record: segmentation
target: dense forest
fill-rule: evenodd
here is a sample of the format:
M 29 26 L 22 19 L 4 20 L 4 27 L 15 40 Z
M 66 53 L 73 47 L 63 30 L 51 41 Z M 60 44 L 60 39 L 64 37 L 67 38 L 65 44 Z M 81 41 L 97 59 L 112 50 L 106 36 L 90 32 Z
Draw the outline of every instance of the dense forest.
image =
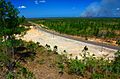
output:
M 109 38 L 111 38 L 115 40 L 119 40 L 120 38 L 120 18 L 48 18 L 44 19 L 32 19 L 32 21 L 36 22 L 36 23 L 45 25 L 48 29 L 51 29 L 56 31 L 60 33 L 71 34 L 69 35 L 74 35 L 89 37 L 105 38 L 111 39 Z

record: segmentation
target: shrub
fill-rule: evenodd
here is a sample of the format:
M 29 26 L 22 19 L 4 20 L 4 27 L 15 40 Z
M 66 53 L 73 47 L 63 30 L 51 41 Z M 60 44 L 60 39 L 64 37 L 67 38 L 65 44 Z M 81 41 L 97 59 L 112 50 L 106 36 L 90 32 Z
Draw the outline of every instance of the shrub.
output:
M 79 60 L 75 59 L 71 60 L 73 59 L 71 59 L 68 65 L 69 73 L 73 73 L 79 75 L 83 75 L 83 74 L 85 71 L 85 66 L 83 62 Z
M 104 75 L 102 74 L 95 73 L 93 74 L 92 75 L 92 79 L 103 79 L 104 77 Z
M 116 44 L 120 45 L 120 40 L 118 40 L 117 39 Z
M 37 47 L 39 47 L 39 45 L 31 41 L 27 43 L 27 49 L 28 47 L 29 51 L 34 52 L 36 52 Z
M 62 63 L 58 63 L 58 68 L 60 69 L 59 72 L 59 73 L 63 74 L 64 72 L 64 64 Z
M 115 59 L 112 64 L 112 69 L 113 67 L 112 71 L 116 73 L 120 73 L 120 51 L 119 51 L 115 53 Z
M 8 63 L 9 59 L 9 58 L 5 53 L 1 52 L 0 53 L 0 63 L 6 64 Z M 0 64 L 1 67 L 2 64 Z
M 14 75 L 13 72 L 8 72 L 6 75 L 6 79 L 14 79 Z
M 25 67 L 21 67 L 19 71 L 19 74 L 17 74 L 23 78 L 21 79 L 35 79 L 34 74 L 31 72 L 26 68 Z

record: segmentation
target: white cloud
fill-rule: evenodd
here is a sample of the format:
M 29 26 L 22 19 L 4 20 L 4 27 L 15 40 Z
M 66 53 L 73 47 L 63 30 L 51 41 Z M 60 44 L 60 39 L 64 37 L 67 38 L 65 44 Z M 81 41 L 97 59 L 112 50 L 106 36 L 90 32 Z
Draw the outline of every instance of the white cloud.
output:
M 33 1 L 36 3 L 34 4 L 39 4 L 37 0 Z
M 40 3 L 46 3 L 46 1 L 45 0 L 41 0 L 41 1 L 38 2 Z
M 120 10 L 120 8 L 116 8 L 116 10 Z
M 46 3 L 46 0 L 35 0 L 34 3 L 37 4 L 42 3 Z
M 23 9 L 27 7 L 25 6 L 21 5 L 23 6 L 21 6 L 17 7 Z

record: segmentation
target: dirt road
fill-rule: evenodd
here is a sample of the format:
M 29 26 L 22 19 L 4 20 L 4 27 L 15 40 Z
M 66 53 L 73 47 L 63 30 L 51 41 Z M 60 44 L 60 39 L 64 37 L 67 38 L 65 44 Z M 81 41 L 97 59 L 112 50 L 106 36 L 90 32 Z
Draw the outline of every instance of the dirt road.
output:
M 49 46 L 50 44 L 52 51 L 55 45 L 58 46 L 58 51 L 59 53 L 63 53 L 64 50 L 66 50 L 67 54 L 72 54 L 73 59 L 74 58 L 77 56 L 79 58 L 81 58 L 80 54 L 81 54 L 85 53 L 83 52 L 82 51 L 86 45 L 88 47 L 88 51 L 86 51 L 90 53 L 90 55 L 94 54 L 98 57 L 104 56 L 108 54 L 110 54 L 107 56 L 111 58 L 114 57 L 114 52 L 118 51 L 116 50 L 118 49 L 113 49 L 105 47 L 104 47 L 100 45 L 91 44 L 86 42 L 80 41 L 74 39 L 70 39 L 66 37 L 61 36 L 53 33 L 50 33 L 40 29 L 31 27 L 31 30 L 28 31 L 26 35 L 25 35 L 23 39 L 28 41 L 32 41 L 31 40 L 35 42 L 40 42 L 41 45 L 45 46 L 47 43 Z

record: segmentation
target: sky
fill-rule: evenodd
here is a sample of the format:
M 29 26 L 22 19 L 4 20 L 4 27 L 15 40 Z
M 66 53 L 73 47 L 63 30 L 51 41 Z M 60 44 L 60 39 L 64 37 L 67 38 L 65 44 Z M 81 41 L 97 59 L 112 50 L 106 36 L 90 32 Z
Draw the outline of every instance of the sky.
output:
M 120 0 L 8 0 L 11 1 L 14 6 L 19 9 L 20 13 L 20 15 L 22 15 L 28 18 L 32 18 L 47 17 L 120 17 Z

